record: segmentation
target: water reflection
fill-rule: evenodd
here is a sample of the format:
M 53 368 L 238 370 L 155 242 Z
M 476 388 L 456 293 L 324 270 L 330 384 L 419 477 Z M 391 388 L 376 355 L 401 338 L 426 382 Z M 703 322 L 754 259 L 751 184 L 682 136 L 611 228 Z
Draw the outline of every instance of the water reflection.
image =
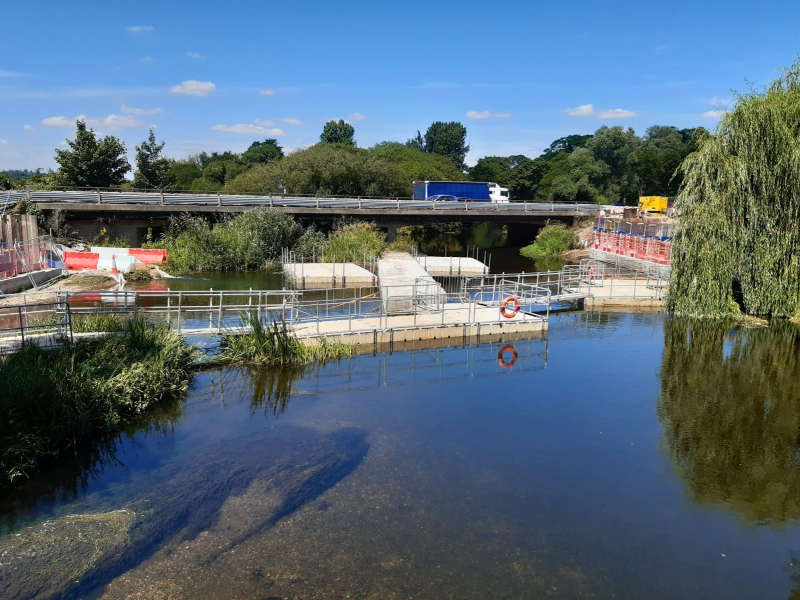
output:
M 729 330 L 717 324 L 690 320 L 668 319 L 664 325 L 665 346 L 661 371 L 662 393 L 658 406 L 659 418 L 665 429 L 666 448 L 694 501 L 700 504 L 721 504 L 749 522 L 778 525 L 800 517 L 800 395 L 797 382 L 800 375 L 800 335 L 797 328 L 787 323 L 777 323 L 768 328 Z

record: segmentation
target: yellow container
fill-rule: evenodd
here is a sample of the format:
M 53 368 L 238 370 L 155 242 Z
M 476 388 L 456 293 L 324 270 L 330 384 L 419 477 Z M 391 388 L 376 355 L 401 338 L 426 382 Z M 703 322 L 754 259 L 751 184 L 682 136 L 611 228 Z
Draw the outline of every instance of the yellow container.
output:
M 639 198 L 639 207 L 640 213 L 655 214 L 666 215 L 670 198 L 659 196 L 643 196 Z

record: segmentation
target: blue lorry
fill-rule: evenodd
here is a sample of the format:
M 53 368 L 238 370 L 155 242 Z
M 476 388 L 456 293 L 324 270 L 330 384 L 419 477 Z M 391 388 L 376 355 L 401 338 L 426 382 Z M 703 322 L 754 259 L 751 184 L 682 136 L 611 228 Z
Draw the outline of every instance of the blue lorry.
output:
M 418 200 L 466 201 L 475 202 L 508 202 L 508 191 L 504 188 L 500 188 L 496 184 L 485 182 L 455 181 L 415 181 L 413 185 L 413 199 Z M 500 190 L 505 192 L 505 196 L 500 196 Z

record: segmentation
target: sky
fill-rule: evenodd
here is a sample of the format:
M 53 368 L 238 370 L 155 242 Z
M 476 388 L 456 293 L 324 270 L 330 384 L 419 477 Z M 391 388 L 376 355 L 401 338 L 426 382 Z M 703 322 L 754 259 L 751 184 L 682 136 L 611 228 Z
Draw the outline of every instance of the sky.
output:
M 288 151 L 315 144 L 326 120 L 343 118 L 354 125 L 358 146 L 366 147 L 385 140 L 405 141 L 434 121 L 460 121 L 468 127 L 469 165 L 482 156 L 524 154 L 533 158 L 560 136 L 591 133 L 603 125 L 623 125 L 642 135 L 651 124 L 714 128 L 733 91 L 765 85 L 800 53 L 800 10 L 797 1 L 605 2 L 574 0 L 568 2 L 378 1 L 171 1 L 103 2 L 82 0 L 41 2 L 20 0 L 4 4 L 0 59 L 0 169 L 54 168 L 53 151 L 74 135 L 74 122 L 79 115 L 98 133 L 116 136 L 126 143 L 131 159 L 152 126 L 167 155 L 178 158 L 202 151 L 244 151 L 252 141 L 274 136 Z

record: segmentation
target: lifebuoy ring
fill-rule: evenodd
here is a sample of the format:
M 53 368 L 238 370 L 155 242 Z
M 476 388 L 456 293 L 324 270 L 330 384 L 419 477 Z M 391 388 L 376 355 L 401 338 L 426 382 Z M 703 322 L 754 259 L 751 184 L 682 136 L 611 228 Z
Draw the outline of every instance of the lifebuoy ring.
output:
M 514 296 L 509 296 L 501 302 L 501 306 L 500 310 L 502 315 L 506 318 L 512 318 L 517 315 L 521 308 L 521 304 L 518 298 Z M 514 303 L 514 308 L 512 312 L 507 312 L 506 308 L 510 303 Z
M 508 344 L 501 348 L 498 354 L 498 363 L 502 368 L 507 369 L 513 367 L 516 362 L 518 358 L 518 354 L 513 345 Z M 504 358 L 505 351 L 512 351 L 512 357 L 510 362 L 506 362 Z
M 589 265 L 587 268 L 587 275 L 589 279 L 593 279 L 594 277 L 594 270 L 593 266 Z

